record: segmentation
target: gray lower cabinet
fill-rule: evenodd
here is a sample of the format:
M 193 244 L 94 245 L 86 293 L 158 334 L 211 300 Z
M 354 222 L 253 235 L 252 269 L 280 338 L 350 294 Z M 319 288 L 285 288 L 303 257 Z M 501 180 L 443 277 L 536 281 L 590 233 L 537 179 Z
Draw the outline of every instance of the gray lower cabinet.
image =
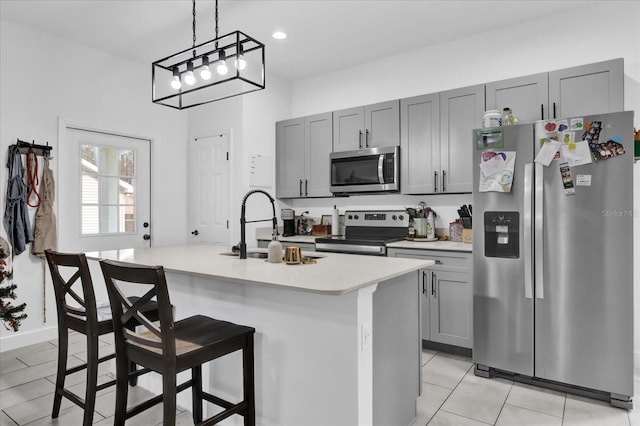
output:
M 332 113 L 326 113 L 276 122 L 276 198 L 331 197 L 330 186 L 330 174 L 329 157 L 332 147 Z
M 427 259 L 436 260 L 436 265 L 421 271 L 420 276 L 423 296 L 422 301 L 421 324 L 423 340 L 472 349 L 473 343 L 473 310 L 472 263 L 471 253 L 427 250 L 401 249 L 389 248 L 388 256 L 397 257 Z
M 596 63 L 549 72 L 549 102 L 551 110 L 550 118 L 574 117 L 585 115 L 624 111 L 624 100 L 623 91 L 624 81 L 623 58 Z
M 333 152 L 339 152 L 378 147 L 395 146 L 400 145 L 400 116 L 398 99 L 385 102 L 340 110 L 333 112 Z

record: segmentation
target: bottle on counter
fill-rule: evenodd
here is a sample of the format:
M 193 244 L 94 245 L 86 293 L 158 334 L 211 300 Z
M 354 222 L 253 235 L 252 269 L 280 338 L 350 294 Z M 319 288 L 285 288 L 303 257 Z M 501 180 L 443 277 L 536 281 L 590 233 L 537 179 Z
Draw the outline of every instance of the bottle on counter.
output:
M 268 245 L 268 259 L 267 259 L 269 263 L 281 263 L 283 260 L 283 249 L 282 244 L 278 241 L 277 231 L 274 230 L 272 240 Z
M 435 216 L 433 210 L 429 209 L 429 211 L 427 217 L 427 223 L 426 238 L 430 240 L 434 240 L 435 238 Z
M 515 124 L 515 120 L 513 116 L 511 108 L 507 107 L 505 107 L 504 109 L 503 107 L 502 120 L 502 126 L 513 125 Z

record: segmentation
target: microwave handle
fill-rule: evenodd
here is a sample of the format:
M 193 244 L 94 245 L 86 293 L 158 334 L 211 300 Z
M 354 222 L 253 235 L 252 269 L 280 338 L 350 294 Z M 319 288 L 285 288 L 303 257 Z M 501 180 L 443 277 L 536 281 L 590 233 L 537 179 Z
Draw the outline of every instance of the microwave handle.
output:
M 385 183 L 383 170 L 385 155 L 381 154 L 378 159 L 378 175 L 380 185 Z

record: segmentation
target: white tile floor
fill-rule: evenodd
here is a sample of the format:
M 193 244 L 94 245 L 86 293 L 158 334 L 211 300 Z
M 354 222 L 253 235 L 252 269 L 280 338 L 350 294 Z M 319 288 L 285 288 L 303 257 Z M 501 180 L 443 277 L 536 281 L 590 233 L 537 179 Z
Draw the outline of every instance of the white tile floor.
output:
M 471 359 L 447 354 L 423 350 L 423 393 L 418 402 L 418 417 L 412 426 L 467 426 L 513 426 L 591 426 L 640 426 L 640 408 L 630 411 L 610 407 L 607 403 L 592 400 L 500 379 L 485 379 L 474 376 Z M 83 412 L 80 408 L 64 399 L 60 416 L 55 422 L 50 416 L 53 397 L 57 353 L 56 340 L 0 353 L 0 426 L 31 425 L 81 425 Z M 98 393 L 93 424 L 104 426 L 112 424 L 115 394 L 113 386 Z M 127 421 L 127 425 L 149 426 L 162 424 L 161 406 L 156 407 Z M 83 335 L 75 335 L 70 340 L 70 365 L 76 365 L 85 359 Z M 79 394 L 84 393 L 84 378 L 81 372 L 68 378 L 68 383 Z M 130 388 L 129 395 L 132 402 L 148 397 L 150 393 L 139 388 Z M 178 425 L 193 425 L 190 413 L 185 411 L 178 414 Z M 112 340 L 102 337 L 101 355 L 113 351 Z M 110 366 L 102 366 L 100 381 L 111 379 Z M 636 374 L 636 394 L 640 396 L 640 374 Z
M 474 426 L 494 425 L 499 426 L 597 426 L 640 426 L 640 406 L 631 411 L 611 407 L 608 403 L 593 400 L 502 379 L 486 379 L 475 376 L 470 358 L 435 352 L 424 349 L 422 366 L 423 393 L 418 402 L 418 416 L 413 426 L 443 426 L 447 425 Z M 635 374 L 635 394 L 640 396 L 640 374 Z

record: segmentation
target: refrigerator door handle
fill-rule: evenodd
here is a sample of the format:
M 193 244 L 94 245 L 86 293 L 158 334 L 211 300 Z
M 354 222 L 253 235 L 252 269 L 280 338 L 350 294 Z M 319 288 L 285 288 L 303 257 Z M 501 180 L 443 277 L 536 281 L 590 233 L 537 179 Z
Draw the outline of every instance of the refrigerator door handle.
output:
M 544 299 L 544 289 L 543 274 L 544 270 L 543 259 L 543 253 L 544 243 L 543 239 L 544 219 L 544 169 L 542 164 L 535 163 L 535 189 L 534 208 L 535 212 L 534 223 L 534 233 L 535 261 L 535 297 L 538 299 Z
M 524 287 L 525 298 L 532 299 L 533 295 L 533 273 L 532 268 L 533 260 L 532 251 L 533 247 L 532 232 L 532 221 L 533 199 L 532 187 L 533 185 L 533 163 L 526 163 L 524 169 L 524 206 L 523 210 L 524 252 Z

